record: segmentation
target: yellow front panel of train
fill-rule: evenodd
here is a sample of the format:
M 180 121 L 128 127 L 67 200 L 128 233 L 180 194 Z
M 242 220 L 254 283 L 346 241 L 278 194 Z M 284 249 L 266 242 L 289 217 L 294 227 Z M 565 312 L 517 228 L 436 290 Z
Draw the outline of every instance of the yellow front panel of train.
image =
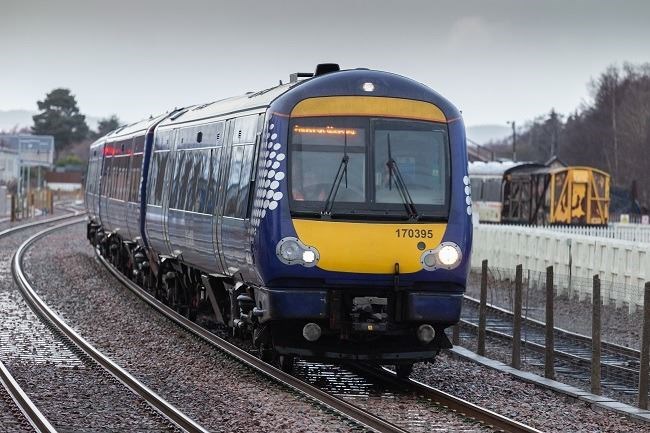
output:
M 387 274 L 394 274 L 395 263 L 399 263 L 400 273 L 412 273 L 422 270 L 420 259 L 423 250 L 435 248 L 442 240 L 447 225 L 443 223 L 419 224 L 338 222 L 314 220 L 293 219 L 293 224 L 299 239 L 307 245 L 315 247 L 319 252 L 320 258 L 317 266 L 323 270 L 341 272 Z M 425 244 L 421 251 L 417 246 L 420 242 Z

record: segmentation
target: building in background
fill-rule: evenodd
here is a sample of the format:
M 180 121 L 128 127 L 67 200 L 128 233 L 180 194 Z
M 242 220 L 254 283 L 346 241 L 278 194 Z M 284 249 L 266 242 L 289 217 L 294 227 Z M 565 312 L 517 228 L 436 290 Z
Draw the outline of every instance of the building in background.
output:
M 42 176 L 41 175 L 43 169 L 50 169 L 53 167 L 54 151 L 54 137 L 23 134 L 16 135 L 0 135 L 0 170 L 2 170 L 2 160 L 11 172 L 7 172 L 6 176 L 0 175 L 0 179 L 5 180 L 8 184 L 12 178 L 17 180 L 18 185 L 18 193 L 22 195 L 26 193 L 35 180 L 37 188 L 41 185 Z M 16 164 L 18 168 L 16 173 L 15 168 Z

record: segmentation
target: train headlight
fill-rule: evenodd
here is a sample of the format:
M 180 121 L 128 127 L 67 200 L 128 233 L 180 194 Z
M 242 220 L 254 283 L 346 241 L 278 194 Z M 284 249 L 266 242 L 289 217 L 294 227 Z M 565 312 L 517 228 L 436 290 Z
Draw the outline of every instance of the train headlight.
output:
M 298 264 L 307 267 L 311 267 L 316 265 L 319 258 L 319 254 L 316 248 L 303 244 L 300 240 L 294 237 L 286 237 L 279 241 L 276 247 L 276 255 L 280 261 L 288 265 Z
M 424 269 L 432 271 L 440 268 L 450 270 L 456 268 L 460 263 L 462 259 L 462 253 L 459 246 L 452 242 L 444 242 L 436 248 L 431 250 L 427 250 L 422 253 L 420 261 Z
M 284 243 L 278 243 L 279 247 L 280 256 L 285 260 L 290 262 L 297 260 L 300 256 L 301 250 L 299 245 L 295 240 L 291 239 L 287 239 Z
M 438 258 L 441 264 L 447 266 L 452 266 L 458 263 L 460 258 L 460 253 L 458 249 L 450 245 L 445 245 L 438 251 Z

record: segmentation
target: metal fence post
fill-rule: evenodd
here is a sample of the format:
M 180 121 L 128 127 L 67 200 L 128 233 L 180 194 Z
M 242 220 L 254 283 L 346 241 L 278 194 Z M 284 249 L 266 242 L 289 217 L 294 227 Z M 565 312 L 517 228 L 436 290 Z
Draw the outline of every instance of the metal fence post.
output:
M 638 403 L 639 408 L 644 409 L 648 409 L 648 379 L 650 355 L 650 282 L 645 282 L 644 299 L 644 313 L 642 333 L 641 351 L 640 356 L 639 390 Z
M 486 325 L 486 318 L 487 284 L 487 279 L 488 261 L 483 259 L 482 263 L 480 296 L 479 317 L 478 344 L 477 353 L 483 357 L 485 354 Z
M 554 308 L 553 310 L 554 301 L 553 266 L 549 266 L 546 270 L 546 320 L 545 351 L 545 377 L 549 379 L 554 379 Z
M 16 194 L 12 194 L 11 197 L 11 202 L 10 221 L 12 222 L 16 221 L 17 217 L 16 212 L 16 204 L 17 206 Z
M 592 302 L 593 306 L 592 321 L 592 351 L 591 374 L 591 391 L 593 394 L 600 395 L 602 391 L 601 390 L 601 307 L 600 284 L 600 280 L 598 275 L 593 275 L 593 295 Z
M 521 264 L 516 266 L 515 287 L 515 291 L 513 311 L 513 328 L 512 361 L 512 367 L 519 369 L 521 365 L 521 337 L 522 315 L 522 284 L 523 274 L 522 276 L 523 269 Z

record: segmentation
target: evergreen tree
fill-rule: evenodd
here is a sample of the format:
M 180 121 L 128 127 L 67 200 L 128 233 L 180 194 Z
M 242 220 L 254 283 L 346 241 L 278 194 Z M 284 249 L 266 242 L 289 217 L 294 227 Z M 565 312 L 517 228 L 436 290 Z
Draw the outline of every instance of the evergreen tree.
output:
M 121 126 L 121 122 L 116 115 L 113 115 L 108 118 L 105 118 L 98 121 L 97 131 L 93 134 L 96 139 L 103 136 L 114 130 L 115 130 Z
M 41 112 L 33 117 L 34 125 L 32 128 L 32 133 L 40 135 L 50 135 L 54 136 L 55 142 L 55 152 L 57 153 L 74 142 L 78 142 L 84 139 L 88 136 L 89 129 L 85 121 L 85 116 L 80 114 L 75 97 L 71 94 L 69 89 L 61 88 L 57 88 L 48 93 L 43 101 L 37 101 L 38 107 Z

